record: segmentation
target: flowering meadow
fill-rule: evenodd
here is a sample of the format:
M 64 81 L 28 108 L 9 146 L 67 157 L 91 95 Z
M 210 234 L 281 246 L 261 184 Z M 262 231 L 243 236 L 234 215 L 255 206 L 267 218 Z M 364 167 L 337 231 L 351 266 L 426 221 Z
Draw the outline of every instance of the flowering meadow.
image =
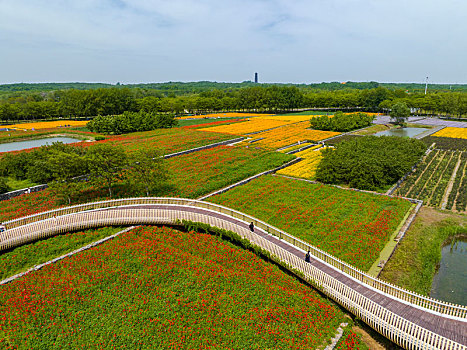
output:
M 259 118 L 252 118 L 244 122 L 238 123 L 231 125 L 222 125 L 214 127 L 199 129 L 197 130 L 203 131 L 223 133 L 237 135 L 243 135 L 251 133 L 270 129 L 286 125 L 291 123 L 289 121 L 281 120 L 275 120 Z
M 339 324 L 347 319 L 339 308 L 310 288 L 248 251 L 238 248 L 215 236 L 190 232 L 186 233 L 163 227 L 139 227 L 106 243 L 43 268 L 6 285 L 0 287 L 0 347 L 30 349 L 70 348 L 211 349 L 315 349 L 329 343 Z
M 349 332 L 344 332 L 344 333 L 340 341 L 334 349 L 339 350 L 353 350 L 364 349 L 367 347 L 361 343 L 361 337 L 352 331 L 347 331 Z
M 252 215 L 322 249 L 327 252 L 353 265 L 367 271 L 378 257 L 380 252 L 411 206 L 410 202 L 406 200 L 341 189 L 331 186 L 314 184 L 303 181 L 268 175 L 259 178 L 225 193 L 209 198 L 208 200 Z
M 68 126 L 77 127 L 86 125 L 88 121 L 62 120 L 57 121 L 48 121 L 42 122 L 24 123 L 8 125 L 0 125 L 0 128 L 6 127 L 8 128 L 25 130 L 58 128 Z
M 303 160 L 290 166 L 283 169 L 277 171 L 277 174 L 312 180 L 314 180 L 317 168 L 322 158 L 321 150 L 324 149 L 319 145 L 310 148 L 293 154 L 304 159 Z
M 135 151 L 140 149 L 155 148 L 159 150 L 164 154 L 173 153 L 210 144 L 212 143 L 233 139 L 232 135 L 216 133 L 202 132 L 196 130 L 184 128 L 173 128 L 169 129 L 159 129 L 151 131 L 133 133 L 122 135 L 117 135 L 108 137 L 104 140 L 91 143 L 80 144 L 83 146 L 88 146 L 101 143 L 109 143 L 122 146 L 129 152 Z
M 254 142 L 254 144 L 272 149 L 276 149 L 302 141 L 318 141 L 338 135 L 340 134 L 338 132 L 322 131 L 309 129 L 309 122 L 301 122 L 299 123 L 285 126 L 271 130 L 255 134 L 253 140 L 249 140 L 244 142 Z
M 463 139 L 467 139 L 467 128 L 446 127 L 431 136 L 440 137 L 456 138 Z
M 0 222 L 8 221 L 12 219 L 30 215 L 35 213 L 49 210 L 55 208 L 57 205 L 54 197 L 49 190 L 44 190 L 44 191 L 26 194 L 7 200 L 0 201 Z
M 114 227 L 103 227 L 101 228 L 63 234 L 18 247 L 0 254 L 0 280 L 11 276 L 26 270 L 36 265 L 41 264 L 86 245 L 118 232 L 122 228 Z
M 173 188 L 162 194 L 165 196 L 170 196 L 194 198 L 204 195 L 264 171 L 272 169 L 281 165 L 288 161 L 292 160 L 295 156 L 249 147 L 242 147 L 221 146 L 217 147 L 172 158 L 166 160 L 166 164 L 169 171 L 169 181 Z

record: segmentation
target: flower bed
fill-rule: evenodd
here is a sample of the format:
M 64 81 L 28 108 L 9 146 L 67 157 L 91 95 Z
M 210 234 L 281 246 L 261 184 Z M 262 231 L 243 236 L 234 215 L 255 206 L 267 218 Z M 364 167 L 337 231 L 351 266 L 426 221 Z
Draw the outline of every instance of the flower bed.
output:
M 321 146 L 315 146 L 308 149 L 294 154 L 298 157 L 304 158 L 303 160 L 297 163 L 285 168 L 278 171 L 277 174 L 312 180 L 314 180 L 317 168 L 322 158 L 321 150 Z
M 267 170 L 275 168 L 294 158 L 295 156 L 253 148 L 221 146 L 169 159 L 166 162 L 169 172 L 170 183 L 174 188 L 163 194 L 166 196 L 170 196 L 196 198 L 232 184 L 249 177 Z
M 160 129 L 152 131 L 132 133 L 131 134 L 112 136 L 108 137 L 104 140 L 91 143 L 85 143 L 79 144 L 84 147 L 100 143 L 109 143 L 123 146 L 126 151 L 130 152 L 141 149 L 151 148 L 155 148 L 159 150 L 164 154 L 173 153 L 210 144 L 213 143 L 231 139 L 232 135 L 226 134 L 202 132 L 197 130 L 181 128 L 174 128 L 170 129 Z
M 29 123 L 24 123 L 8 125 L 0 125 L 0 128 L 5 127 L 15 129 L 27 130 L 38 129 L 46 129 L 63 127 L 68 126 L 76 127 L 81 126 L 85 126 L 88 121 L 84 120 L 83 121 L 67 120 L 60 120 L 58 121 L 35 122 Z
M 343 190 L 330 186 L 313 184 L 302 181 L 289 179 L 277 176 L 265 176 L 207 200 L 236 209 L 254 216 L 322 249 L 335 256 L 351 264 L 367 271 L 378 257 L 380 252 L 411 206 L 410 201 L 348 190 Z
M 231 125 L 224 125 L 207 128 L 199 129 L 197 130 L 203 131 L 223 133 L 231 134 L 236 135 L 242 135 L 255 132 L 266 130 L 273 128 L 290 124 L 290 122 L 282 120 L 274 120 L 259 118 L 252 118 L 244 122 L 238 123 Z
M 309 129 L 309 122 L 301 122 L 301 123 L 289 125 L 260 133 L 255 135 L 255 139 L 260 139 L 254 144 L 272 149 L 276 149 L 302 141 L 309 141 L 314 142 L 329 138 L 340 134 L 335 132 L 315 130 Z M 250 142 L 255 140 L 249 140 Z
M 340 323 L 346 320 L 342 311 L 307 286 L 251 253 L 208 234 L 185 233 L 166 228 L 140 227 L 104 244 L 39 270 L 0 288 L 0 348 L 137 348 L 168 349 L 195 348 L 276 349 L 280 348 L 315 349 L 328 342 Z
M 0 280 L 11 276 L 26 270 L 36 265 L 41 264 L 93 242 L 116 233 L 122 228 L 112 227 L 103 227 L 101 228 L 63 234 L 18 247 L 12 250 L 0 254 Z
M 467 139 L 467 128 L 446 127 L 432 135 L 432 136 L 437 137 L 445 137 L 452 138 Z

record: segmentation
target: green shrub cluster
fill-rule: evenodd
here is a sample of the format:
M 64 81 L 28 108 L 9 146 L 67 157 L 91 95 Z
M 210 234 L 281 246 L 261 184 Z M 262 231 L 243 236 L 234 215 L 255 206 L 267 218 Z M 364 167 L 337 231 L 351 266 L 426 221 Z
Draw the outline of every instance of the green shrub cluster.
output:
M 59 142 L 56 142 L 51 145 L 39 147 L 29 152 L 7 153 L 0 159 L 0 176 L 8 176 L 18 180 L 23 180 L 28 179 L 36 183 L 46 183 L 54 179 L 59 171 L 65 167 L 65 163 L 74 163 L 69 168 L 69 177 L 73 177 L 86 174 L 88 171 L 88 164 L 84 157 L 87 149 L 64 144 Z
M 149 148 L 136 151 L 130 155 L 124 152 L 123 147 L 106 143 L 98 144 L 88 147 L 76 147 L 58 142 L 48 146 L 43 146 L 30 152 L 8 153 L 0 159 L 0 176 L 9 177 L 19 180 L 29 180 L 35 183 L 47 183 L 56 196 L 67 200 L 70 204 L 73 197 L 79 196 L 84 179 L 99 187 L 104 186 L 108 189 L 110 198 L 112 196 L 112 188 L 115 184 L 120 183 L 124 180 L 128 180 L 133 190 L 147 195 L 158 188 L 166 179 L 165 171 L 162 166 L 162 159 L 157 149 Z
M 419 159 L 426 149 L 426 145 L 421 141 L 414 139 L 386 136 L 379 137 L 373 136 L 367 136 L 353 139 L 337 144 L 335 149 L 332 148 L 323 150 L 323 158 L 318 167 L 316 175 L 317 180 L 325 183 L 334 184 L 345 184 L 355 188 L 367 190 L 373 190 L 384 189 L 395 182 L 411 169 L 411 168 Z
M 328 131 L 345 132 L 366 127 L 372 124 L 375 116 L 364 113 L 346 114 L 340 111 L 334 114 L 334 116 L 321 116 L 313 118 L 310 121 L 312 129 Z
M 163 128 L 169 128 L 175 126 L 177 123 L 173 114 L 162 114 L 146 112 L 142 111 L 138 112 L 129 112 L 127 111 L 120 115 L 100 115 L 96 117 L 87 124 L 87 128 L 92 131 L 95 132 L 107 134 L 122 134 L 141 131 L 148 131 Z
M 5 179 L 6 178 L 0 177 L 0 194 L 2 194 L 8 192 L 10 189 Z

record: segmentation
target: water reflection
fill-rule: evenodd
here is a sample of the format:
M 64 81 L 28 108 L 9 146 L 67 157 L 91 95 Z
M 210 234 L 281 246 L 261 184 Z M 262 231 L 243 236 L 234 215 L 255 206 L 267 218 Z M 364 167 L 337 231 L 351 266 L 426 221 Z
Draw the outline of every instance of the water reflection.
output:
M 454 240 L 449 244 L 442 248 L 442 257 L 438 271 L 434 278 L 431 291 L 430 296 L 438 299 L 458 304 L 467 305 L 467 238 L 463 238 Z
M 45 145 L 50 145 L 54 142 L 60 142 L 68 144 L 69 143 L 73 143 L 81 141 L 81 140 L 73 138 L 67 137 L 52 137 L 48 138 L 38 139 L 33 140 L 21 141 L 6 143 L 0 144 L 0 152 L 5 152 L 16 151 L 35 147 L 39 147 Z
M 376 133 L 375 136 L 390 136 L 409 137 L 413 137 L 420 134 L 425 131 L 430 130 L 426 128 L 421 128 L 409 127 L 407 128 L 402 128 L 392 129 Z

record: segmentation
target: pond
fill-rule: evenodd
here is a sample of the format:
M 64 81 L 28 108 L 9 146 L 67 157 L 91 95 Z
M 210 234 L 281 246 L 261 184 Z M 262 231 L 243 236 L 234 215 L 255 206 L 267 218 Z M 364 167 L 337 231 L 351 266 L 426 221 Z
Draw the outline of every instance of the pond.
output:
M 82 140 L 78 139 L 69 137 L 48 137 L 50 138 L 36 139 L 34 140 L 20 141 L 0 144 L 0 152 L 5 152 L 16 151 L 35 147 L 39 147 L 45 145 L 49 145 L 54 142 L 71 143 L 79 142 Z
M 442 258 L 438 272 L 434 277 L 430 294 L 431 297 L 449 302 L 463 305 L 467 305 L 467 238 L 458 239 L 442 248 Z
M 376 133 L 374 136 L 394 136 L 405 137 L 409 137 L 411 138 L 420 134 L 425 131 L 429 130 L 430 129 L 426 128 L 406 127 L 408 128 L 402 128 L 392 129 Z

